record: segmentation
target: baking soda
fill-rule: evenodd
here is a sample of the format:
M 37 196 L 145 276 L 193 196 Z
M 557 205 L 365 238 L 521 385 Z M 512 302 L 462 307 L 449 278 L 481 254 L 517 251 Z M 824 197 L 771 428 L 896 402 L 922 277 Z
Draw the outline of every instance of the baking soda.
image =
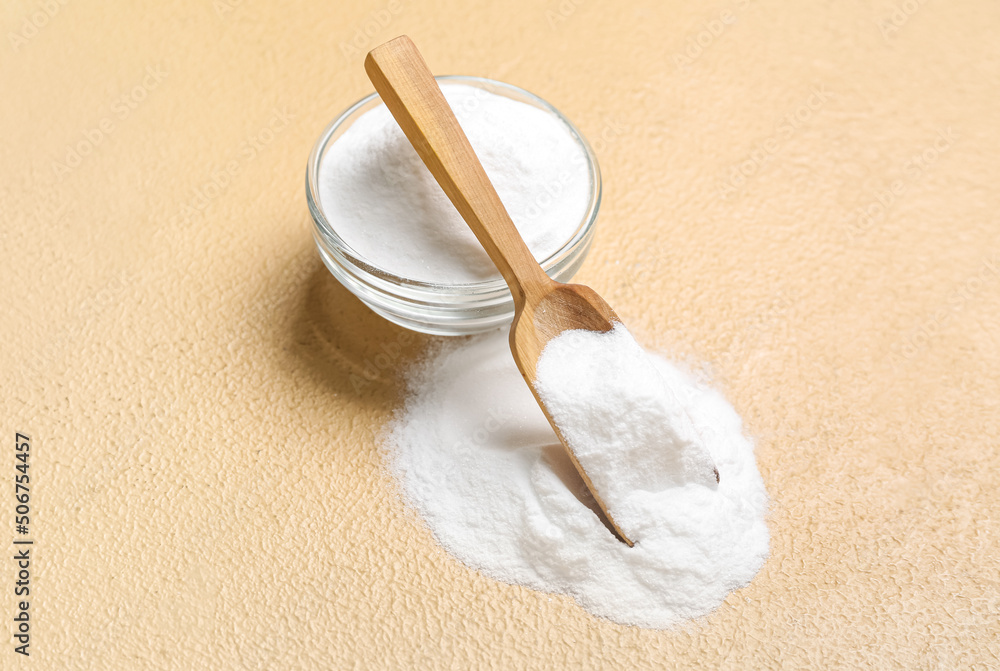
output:
M 643 537 L 644 527 L 657 517 L 658 492 L 691 484 L 714 489 L 717 484 L 715 464 L 680 399 L 645 352 L 620 323 L 607 333 L 585 330 L 567 330 L 547 343 L 537 363 L 536 387 L 548 411 L 621 530 L 633 541 Z
M 436 283 L 463 284 L 500 277 L 477 239 L 428 171 L 385 106 L 381 104 L 362 115 L 329 147 L 318 170 L 320 207 L 332 227 L 353 250 L 373 266 L 405 278 Z M 513 221 L 536 259 L 542 262 L 572 238 L 588 210 L 593 186 L 586 154 L 569 127 L 551 112 L 473 86 L 443 83 L 442 89 Z
M 606 334 L 567 334 L 551 342 L 539 362 L 540 394 L 552 403 L 561 431 L 587 454 L 587 470 L 619 522 L 626 522 L 635 547 L 624 545 L 605 526 L 583 482 L 520 375 L 511 356 L 506 333 L 497 332 L 469 339 L 447 341 L 409 373 L 408 398 L 382 441 L 404 497 L 422 517 L 438 542 L 461 562 L 497 580 L 570 596 L 592 613 L 619 623 L 662 629 L 711 612 L 734 590 L 749 583 L 768 555 L 767 495 L 739 416 L 719 393 L 700 383 L 660 356 L 645 353 L 623 329 Z M 570 355 L 595 348 L 601 349 L 596 362 L 582 362 Z M 587 375 L 600 371 L 605 392 L 601 401 Z M 569 398 L 563 385 L 580 383 L 577 396 Z

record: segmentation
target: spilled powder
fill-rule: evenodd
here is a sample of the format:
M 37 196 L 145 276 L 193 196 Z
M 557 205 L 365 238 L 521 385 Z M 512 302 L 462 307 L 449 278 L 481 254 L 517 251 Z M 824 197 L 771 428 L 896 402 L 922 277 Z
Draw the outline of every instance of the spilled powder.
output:
M 562 357 L 594 346 L 571 333 L 551 343 L 540 364 L 541 394 L 558 406 L 556 423 L 588 455 L 586 468 L 620 524 L 624 520 L 635 546 L 630 548 L 615 538 L 597 515 L 597 507 L 516 368 L 503 332 L 444 343 L 410 373 L 408 399 L 382 441 L 405 499 L 418 511 L 439 543 L 463 563 L 497 580 L 570 596 L 591 613 L 620 623 L 662 629 L 714 611 L 730 592 L 749 583 L 768 556 L 767 495 L 739 416 L 725 399 L 661 357 L 645 353 L 622 328 L 602 336 L 602 354 L 585 366 L 606 376 L 604 403 L 569 371 Z M 579 383 L 580 394 L 569 400 L 562 385 Z M 627 441 L 617 431 L 626 423 L 633 427 Z M 717 484 L 709 463 L 717 467 L 721 478 Z

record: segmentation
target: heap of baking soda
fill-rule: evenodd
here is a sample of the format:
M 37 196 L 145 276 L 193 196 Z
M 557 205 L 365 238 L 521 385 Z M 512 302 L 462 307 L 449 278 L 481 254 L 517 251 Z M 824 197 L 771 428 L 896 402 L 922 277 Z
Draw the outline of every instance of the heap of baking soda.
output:
M 621 325 L 607 333 L 570 331 L 549 342 L 538 363 L 538 391 L 617 522 L 636 544 L 630 548 L 611 534 L 582 481 L 517 370 L 504 332 L 444 343 L 409 374 L 409 398 L 382 441 L 405 498 L 420 514 L 439 543 L 462 562 L 497 580 L 573 597 L 584 609 L 615 622 L 662 629 L 715 610 L 730 592 L 749 583 L 768 555 L 767 495 L 739 416 L 719 393 L 701 384 L 663 358 L 646 352 Z

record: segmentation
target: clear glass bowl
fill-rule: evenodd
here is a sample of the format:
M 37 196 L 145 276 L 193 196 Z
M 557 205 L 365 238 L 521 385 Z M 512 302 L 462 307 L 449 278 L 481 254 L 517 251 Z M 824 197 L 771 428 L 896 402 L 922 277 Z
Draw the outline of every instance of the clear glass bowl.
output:
M 486 331 L 510 323 L 513 318 L 513 300 L 503 278 L 463 284 L 440 284 L 418 281 L 396 275 L 365 260 L 342 239 L 324 216 L 319 197 L 319 175 L 325 154 L 333 144 L 361 115 L 382 103 L 377 94 L 373 93 L 354 104 L 336 118 L 323 132 L 309 156 L 306 179 L 306 192 L 309 209 L 314 223 L 314 237 L 323 262 L 339 282 L 379 315 L 409 329 L 437 335 L 463 335 Z M 596 156 L 582 135 L 559 111 L 542 99 L 516 86 L 484 78 L 465 76 L 437 76 L 438 82 L 470 85 L 549 111 L 564 123 L 586 154 L 591 180 L 590 201 L 586 213 L 573 234 L 560 249 L 540 263 L 547 274 L 556 280 L 567 281 L 576 273 L 588 252 L 594 235 L 601 196 L 601 179 Z

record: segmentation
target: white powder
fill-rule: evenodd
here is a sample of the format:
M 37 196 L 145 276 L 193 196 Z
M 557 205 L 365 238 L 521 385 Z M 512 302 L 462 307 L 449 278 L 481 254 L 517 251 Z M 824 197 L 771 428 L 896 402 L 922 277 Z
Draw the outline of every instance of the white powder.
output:
M 749 583 L 768 554 L 767 495 L 739 417 L 719 393 L 699 384 L 664 359 L 632 348 L 625 331 L 599 337 L 629 346 L 618 380 L 609 380 L 603 404 L 591 404 L 601 418 L 580 422 L 569 403 L 570 418 L 559 426 L 593 448 L 591 464 L 607 464 L 607 473 L 587 472 L 614 503 L 619 522 L 627 518 L 635 545 L 631 549 L 612 535 L 595 512 L 597 507 L 517 370 L 510 353 L 506 332 L 447 342 L 411 373 L 408 399 L 383 441 L 404 496 L 424 519 L 438 542 L 463 563 L 497 580 L 570 596 L 593 614 L 626 624 L 662 629 L 718 608 L 729 592 Z M 569 380 L 556 340 L 543 356 L 540 372 L 548 382 Z M 644 430 L 629 441 L 592 440 L 591 432 L 621 431 L 624 418 L 637 419 Z M 700 450 L 706 450 L 720 473 L 720 481 L 705 476 Z M 632 353 L 646 360 L 647 369 L 637 370 Z M 651 449 L 655 433 L 661 438 L 661 455 Z M 649 407 L 662 426 L 643 418 Z M 663 387 L 673 392 L 668 401 L 660 396 Z M 663 378 L 659 392 L 652 371 Z
M 714 463 L 681 402 L 650 358 L 620 323 L 608 333 L 581 330 L 565 331 L 546 345 L 538 362 L 536 387 L 558 427 L 619 527 L 633 542 L 643 537 L 648 526 L 656 523 L 659 492 L 691 483 L 715 489 L 717 481 Z
M 335 231 L 352 249 L 374 266 L 409 279 L 441 283 L 467 283 L 500 277 L 477 239 L 431 175 L 383 104 L 363 114 L 336 140 L 324 156 L 319 171 L 319 197 L 322 210 Z M 586 156 L 567 126 L 552 113 L 472 86 L 445 83 L 441 88 L 520 233 L 535 256 L 540 262 L 560 249 L 575 234 L 588 208 L 592 187 Z

